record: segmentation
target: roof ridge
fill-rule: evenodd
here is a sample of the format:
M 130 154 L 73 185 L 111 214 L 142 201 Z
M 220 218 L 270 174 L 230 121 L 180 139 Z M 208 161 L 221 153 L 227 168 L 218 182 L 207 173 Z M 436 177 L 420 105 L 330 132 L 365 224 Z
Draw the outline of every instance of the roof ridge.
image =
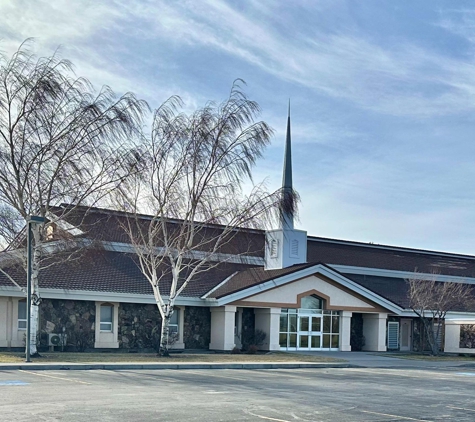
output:
M 396 246 L 381 244 L 368 243 L 356 241 L 340 239 L 329 238 L 314 236 L 307 236 L 307 241 L 312 241 L 326 243 L 344 244 L 352 246 L 368 248 L 388 250 L 398 251 L 412 253 L 416 253 L 430 255 L 436 255 L 440 256 L 462 258 L 466 259 L 475 260 L 475 255 L 462 254 L 424 249 L 410 248 L 408 247 Z

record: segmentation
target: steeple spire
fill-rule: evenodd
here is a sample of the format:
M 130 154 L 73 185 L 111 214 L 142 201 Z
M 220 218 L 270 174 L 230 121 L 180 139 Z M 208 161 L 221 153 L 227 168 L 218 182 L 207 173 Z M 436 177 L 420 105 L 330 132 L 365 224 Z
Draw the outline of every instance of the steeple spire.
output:
M 305 263 L 307 255 L 307 235 L 306 231 L 298 230 L 294 229 L 294 217 L 296 210 L 296 206 L 295 193 L 293 189 L 292 176 L 291 139 L 290 104 L 289 100 L 286 141 L 284 158 L 284 162 L 282 186 L 282 201 L 280 208 L 280 228 L 266 231 L 265 264 L 264 266 L 266 270 L 280 269 L 289 267 L 293 265 Z
M 287 129 L 285 151 L 284 159 L 283 178 L 282 185 L 284 201 L 286 205 L 284 205 L 284 210 L 282 214 L 281 223 L 282 229 L 294 229 L 293 212 L 293 194 L 292 171 L 291 142 L 291 132 L 290 109 L 290 98 L 289 100 L 288 110 Z

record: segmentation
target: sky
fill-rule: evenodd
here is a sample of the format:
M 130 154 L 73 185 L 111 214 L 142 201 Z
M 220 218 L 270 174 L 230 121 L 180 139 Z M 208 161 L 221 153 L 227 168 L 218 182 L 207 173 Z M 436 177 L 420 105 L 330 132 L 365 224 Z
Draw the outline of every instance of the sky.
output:
M 89 78 L 98 89 L 105 83 L 120 94 L 131 90 L 156 108 L 171 95 L 181 95 L 188 111 L 202 106 L 209 100 L 220 102 L 226 98 L 235 78 L 246 80 L 245 93 L 262 106 L 261 118 L 276 130 L 271 145 L 254 170 L 254 181 L 266 180 L 269 189 L 277 189 L 281 182 L 288 100 L 291 99 L 294 186 L 301 196 L 298 227 L 315 236 L 475 255 L 475 2 L 446 0 L 287 0 L 202 0 L 198 1 L 158 0 L 75 1 L 67 0 L 0 0 L 0 50 L 10 55 L 25 38 L 35 37 L 34 49 L 38 55 L 50 55 L 61 45 L 60 54 L 74 63 L 77 75 Z

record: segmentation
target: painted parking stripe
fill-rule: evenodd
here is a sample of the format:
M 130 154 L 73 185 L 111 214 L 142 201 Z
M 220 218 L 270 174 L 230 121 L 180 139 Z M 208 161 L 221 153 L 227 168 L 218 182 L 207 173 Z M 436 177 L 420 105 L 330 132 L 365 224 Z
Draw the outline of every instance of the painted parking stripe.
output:
M 158 381 L 162 381 L 171 383 L 175 383 L 179 381 L 169 378 L 163 377 L 159 375 L 156 376 L 149 374 L 135 373 L 133 374 L 142 378 L 152 379 Z
M 210 373 L 203 373 L 191 371 L 185 371 L 183 370 L 179 372 L 182 373 L 187 373 L 187 374 L 203 376 L 207 377 L 216 377 L 228 379 L 232 379 L 242 381 L 248 381 L 249 379 L 247 378 L 230 376 L 228 375 L 219 375 L 215 373 L 213 372 L 215 371 L 210 371 Z
M 433 421 L 426 419 L 418 419 L 404 416 L 389 414 L 376 412 L 368 411 L 361 410 L 361 412 L 371 414 L 390 417 L 403 420 L 408 420 L 420 422 L 433 422 Z
M 58 379 L 66 381 L 78 383 L 83 384 L 90 385 L 92 384 L 84 381 L 76 380 L 68 378 L 60 377 L 44 374 L 42 374 L 30 371 L 24 370 L 19 370 L 19 372 L 27 373 L 30 374 L 42 377 L 50 378 L 54 379 Z
M 475 412 L 475 409 L 470 409 L 461 407 L 451 406 L 447 406 L 447 408 L 455 409 L 460 410 L 468 411 L 472 412 Z
M 29 383 L 27 382 L 15 380 L 11 380 L 13 381 L 0 381 L 0 386 L 18 386 L 29 385 Z
M 292 422 L 288 420 L 279 419 L 265 416 L 257 414 L 247 410 L 244 411 L 244 412 L 250 415 L 255 416 L 262 419 L 278 422 Z

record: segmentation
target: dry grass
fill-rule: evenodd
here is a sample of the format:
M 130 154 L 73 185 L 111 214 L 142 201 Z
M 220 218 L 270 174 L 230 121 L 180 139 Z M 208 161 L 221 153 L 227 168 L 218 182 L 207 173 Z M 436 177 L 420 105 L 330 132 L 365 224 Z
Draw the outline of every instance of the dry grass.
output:
M 53 353 L 42 353 L 40 358 L 31 358 L 34 363 L 54 363 L 58 362 L 79 363 L 86 363 L 141 362 L 165 363 L 180 362 L 212 363 L 241 362 L 346 362 L 342 359 L 325 357 L 294 354 L 279 352 L 249 355 L 247 354 L 225 354 L 215 353 L 192 354 L 180 353 L 172 354 L 170 358 L 159 357 L 155 354 L 125 353 L 66 353 L 55 352 Z M 4 352 L 0 354 L 0 363 L 20 363 L 25 361 L 25 357 L 23 353 Z
M 402 353 L 394 353 L 390 354 L 377 354 L 383 356 L 404 359 L 414 360 L 435 361 L 462 361 L 475 362 L 475 356 L 467 356 L 445 355 L 441 355 L 435 356 L 424 354 L 415 353 L 411 354 L 410 353 L 406 354 Z

